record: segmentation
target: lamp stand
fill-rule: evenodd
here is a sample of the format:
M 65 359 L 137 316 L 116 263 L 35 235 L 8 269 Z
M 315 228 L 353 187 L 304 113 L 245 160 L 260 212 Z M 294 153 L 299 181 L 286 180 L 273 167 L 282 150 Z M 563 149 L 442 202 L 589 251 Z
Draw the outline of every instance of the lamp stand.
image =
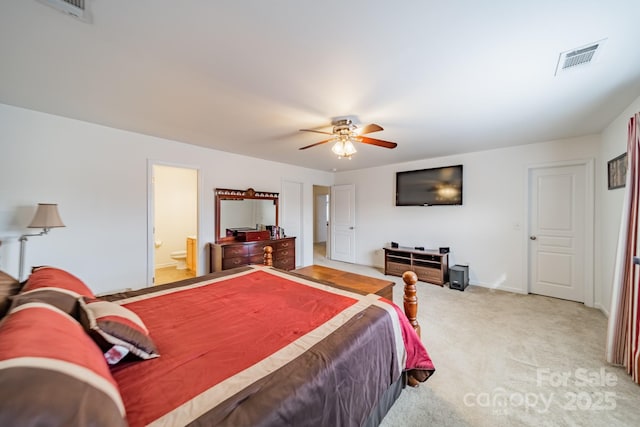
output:
M 26 242 L 28 237 L 41 236 L 46 234 L 49 232 L 49 228 L 44 228 L 42 232 L 38 233 L 30 234 L 24 234 L 19 238 L 20 244 L 19 270 L 18 280 L 21 282 L 23 281 L 24 264 L 25 258 L 25 254 Z

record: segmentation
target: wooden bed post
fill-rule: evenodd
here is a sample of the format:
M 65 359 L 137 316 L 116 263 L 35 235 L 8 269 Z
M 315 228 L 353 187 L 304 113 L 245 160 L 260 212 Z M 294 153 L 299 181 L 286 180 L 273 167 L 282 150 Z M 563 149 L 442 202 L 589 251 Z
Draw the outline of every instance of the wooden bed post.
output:
M 272 267 L 273 265 L 273 261 L 272 256 L 273 248 L 270 246 L 265 246 L 264 249 L 264 265 L 267 266 Z
M 405 313 L 410 323 L 416 331 L 420 338 L 421 333 L 421 329 L 417 320 L 418 302 L 416 294 L 416 284 L 418 280 L 416 273 L 412 271 L 407 271 L 403 273 L 402 278 L 405 283 L 404 292 L 404 307 Z

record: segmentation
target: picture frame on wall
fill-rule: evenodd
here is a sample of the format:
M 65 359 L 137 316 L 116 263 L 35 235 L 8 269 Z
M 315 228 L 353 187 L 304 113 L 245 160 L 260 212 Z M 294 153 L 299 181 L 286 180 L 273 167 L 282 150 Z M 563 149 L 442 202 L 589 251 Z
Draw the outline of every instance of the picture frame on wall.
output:
M 608 162 L 608 190 L 624 187 L 626 182 L 627 164 L 627 156 L 626 152 L 622 154 L 609 161 Z

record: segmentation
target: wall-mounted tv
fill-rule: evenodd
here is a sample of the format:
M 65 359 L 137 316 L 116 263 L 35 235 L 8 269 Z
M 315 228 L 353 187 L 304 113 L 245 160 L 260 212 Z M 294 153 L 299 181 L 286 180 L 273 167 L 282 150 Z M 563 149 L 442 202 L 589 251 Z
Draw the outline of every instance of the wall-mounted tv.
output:
M 424 206 L 447 205 L 462 205 L 463 197 L 463 165 L 451 166 L 427 169 L 396 172 L 396 206 Z

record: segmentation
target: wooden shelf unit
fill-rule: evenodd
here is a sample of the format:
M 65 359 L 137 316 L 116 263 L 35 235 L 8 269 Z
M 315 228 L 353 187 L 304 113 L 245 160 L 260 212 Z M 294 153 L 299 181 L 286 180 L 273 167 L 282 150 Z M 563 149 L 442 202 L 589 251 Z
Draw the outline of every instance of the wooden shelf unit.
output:
M 384 247 L 385 255 L 385 275 L 401 276 L 406 271 L 412 271 L 416 273 L 418 280 L 442 286 L 448 282 L 448 254 L 442 254 L 437 250 L 418 250 L 413 248 L 405 247 L 391 248 L 393 247 Z

